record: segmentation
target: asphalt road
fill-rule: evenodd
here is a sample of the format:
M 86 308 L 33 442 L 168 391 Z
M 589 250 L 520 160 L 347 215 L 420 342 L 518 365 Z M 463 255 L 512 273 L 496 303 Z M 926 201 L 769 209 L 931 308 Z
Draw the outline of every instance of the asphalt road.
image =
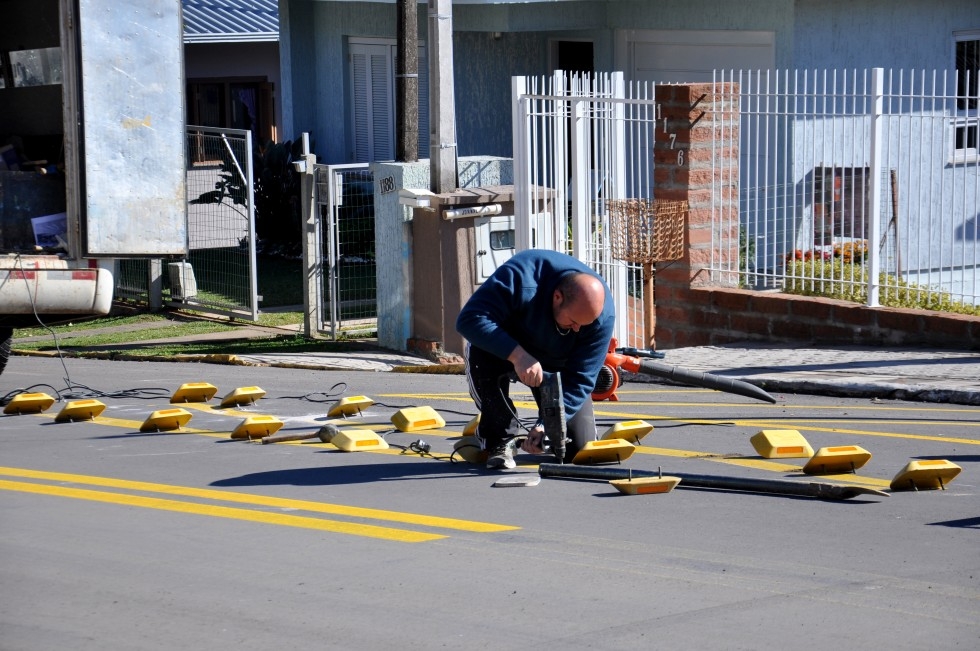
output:
M 963 468 L 946 490 L 902 492 L 837 501 L 680 486 L 669 494 L 622 496 L 605 481 L 544 479 L 535 487 L 492 487 L 501 474 L 449 460 L 454 440 L 475 413 L 461 376 L 316 371 L 207 365 L 68 360 L 68 376 L 58 360 L 14 357 L 0 380 L 0 393 L 29 388 L 78 400 L 97 396 L 107 409 L 93 422 L 54 423 L 63 402 L 41 414 L 0 416 L 0 648 L 93 650 L 186 649 L 671 649 L 980 649 L 980 411 L 977 407 L 782 395 L 775 406 L 717 392 L 652 384 L 626 384 L 619 401 L 598 404 L 600 431 L 617 422 L 642 419 L 656 426 L 622 467 L 741 478 L 847 483 L 883 490 L 910 459 L 947 459 Z M 285 423 L 281 432 L 315 432 L 333 401 L 352 395 L 367 395 L 376 403 L 347 425 L 380 433 L 391 446 L 388 451 L 346 453 L 320 441 L 266 445 L 229 438 L 247 416 L 272 415 Z M 806 459 L 762 459 L 748 440 L 761 429 L 797 429 L 813 448 L 861 446 L 873 456 L 856 474 L 812 479 L 799 472 Z M 183 405 L 193 418 L 177 432 L 139 432 L 151 412 L 173 408 L 168 399 L 181 383 L 210 382 L 219 392 L 208 404 Z M 430 405 L 447 420 L 446 428 L 416 433 L 395 432 L 390 417 L 404 407 Z M 256 386 L 266 393 L 255 405 L 221 409 L 218 400 L 236 388 Z M 539 457 L 519 456 L 520 472 L 534 474 Z M 516 390 L 522 415 L 531 417 L 529 392 Z M 426 456 L 405 449 L 421 439 L 432 447 Z

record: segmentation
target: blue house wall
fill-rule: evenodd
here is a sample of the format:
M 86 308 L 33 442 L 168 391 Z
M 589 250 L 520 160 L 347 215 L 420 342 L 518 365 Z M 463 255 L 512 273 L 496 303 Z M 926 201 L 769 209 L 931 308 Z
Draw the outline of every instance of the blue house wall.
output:
M 952 30 L 980 27 L 980 7 L 977 0 L 757 0 L 730 2 L 710 0 L 628 0 L 501 3 L 456 3 L 453 8 L 457 128 L 460 155 L 511 156 L 510 78 L 515 75 L 535 76 L 550 73 L 549 42 L 553 39 L 587 39 L 593 41 L 596 71 L 622 70 L 623 62 L 616 61 L 616 40 L 627 30 L 747 30 L 773 32 L 776 68 L 949 68 L 952 64 Z M 352 160 L 347 130 L 350 123 L 346 43 L 348 37 L 396 38 L 396 6 L 393 1 L 367 3 L 325 0 L 280 0 L 284 75 L 292 87 L 284 91 L 286 138 L 309 130 L 323 162 L 338 163 Z M 418 9 L 418 34 L 421 41 L 427 38 L 426 3 Z
M 615 39 L 618 29 L 693 29 L 768 30 L 776 32 L 777 65 L 789 65 L 792 57 L 793 4 L 792 0 L 754 0 L 730 3 L 673 0 L 664 2 L 613 0 L 606 2 L 585 1 L 484 4 L 455 4 L 453 10 L 457 129 L 460 155 L 511 155 L 510 78 L 516 75 L 535 76 L 549 73 L 549 48 L 551 39 L 593 40 L 595 70 L 604 71 L 616 70 Z M 349 122 L 346 38 L 396 38 L 396 5 L 392 2 L 370 3 L 298 0 L 281 0 L 280 13 L 284 76 L 293 87 L 284 93 L 285 130 L 289 138 L 303 131 L 311 131 L 321 161 L 331 163 L 351 162 L 351 154 L 346 132 Z M 419 40 L 427 38 L 426 4 L 418 6 Z M 493 31 L 502 33 L 499 41 L 492 37 Z
M 794 34 L 791 60 L 786 67 L 797 68 L 870 68 L 874 67 L 937 70 L 951 69 L 953 65 L 953 49 L 952 34 L 955 30 L 980 29 L 980 2 L 974 0 L 796 0 L 795 5 Z

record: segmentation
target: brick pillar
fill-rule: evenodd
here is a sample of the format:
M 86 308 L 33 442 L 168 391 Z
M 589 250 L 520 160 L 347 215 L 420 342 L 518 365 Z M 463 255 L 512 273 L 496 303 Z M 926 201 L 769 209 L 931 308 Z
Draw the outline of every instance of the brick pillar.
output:
M 656 339 L 660 348 L 672 348 L 709 343 L 710 330 L 700 330 L 701 324 L 693 322 L 699 311 L 692 306 L 691 288 L 709 286 L 737 287 L 737 273 L 720 274 L 707 269 L 714 254 L 714 262 L 726 264 L 734 256 L 732 267 L 737 268 L 739 224 L 738 220 L 738 133 L 736 84 L 723 85 L 716 96 L 712 84 L 658 85 L 655 93 L 659 108 L 654 149 L 654 195 L 659 199 L 686 201 L 689 207 L 683 259 L 656 264 Z M 722 219 L 712 231 L 712 212 Z M 712 150 L 713 135 L 716 145 L 714 157 Z

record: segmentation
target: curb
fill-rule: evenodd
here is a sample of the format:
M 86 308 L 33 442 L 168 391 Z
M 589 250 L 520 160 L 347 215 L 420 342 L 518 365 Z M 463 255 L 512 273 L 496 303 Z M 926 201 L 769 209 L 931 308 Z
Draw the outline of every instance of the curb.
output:
M 133 361 L 214 363 L 247 366 L 265 366 L 262 364 L 257 364 L 239 359 L 236 355 L 226 354 L 178 355 L 135 355 L 123 352 L 105 351 L 44 351 L 12 349 L 10 354 L 24 357 L 69 358 L 95 359 L 109 361 Z
M 776 375 L 733 375 L 725 376 L 750 383 L 772 393 L 816 395 L 877 400 L 901 400 L 913 402 L 944 403 L 980 407 L 980 391 L 939 387 L 926 384 L 899 384 L 892 382 L 866 382 L 816 379 L 811 377 L 780 377 Z M 135 355 L 123 352 L 102 351 L 45 351 L 11 349 L 11 355 L 53 358 L 61 357 L 115 361 L 202 363 L 274 368 L 331 371 L 372 370 L 376 372 L 389 372 L 407 374 L 462 375 L 466 372 L 463 364 L 392 365 L 386 369 L 357 369 L 347 364 L 326 364 L 320 363 L 251 361 L 242 359 L 233 354 L 165 355 Z M 629 382 L 687 386 L 673 382 L 632 374 L 623 374 L 623 380 Z
M 44 351 L 12 349 L 11 355 L 30 357 L 94 359 L 108 361 L 162 362 L 179 363 L 207 363 L 253 367 L 332 371 L 346 371 L 355 370 L 350 365 L 294 362 L 256 362 L 242 359 L 233 354 L 170 355 L 135 355 L 123 352 L 105 351 Z M 464 366 L 460 364 L 432 364 L 428 365 L 410 366 L 402 365 L 390 367 L 386 372 L 458 375 L 464 374 Z

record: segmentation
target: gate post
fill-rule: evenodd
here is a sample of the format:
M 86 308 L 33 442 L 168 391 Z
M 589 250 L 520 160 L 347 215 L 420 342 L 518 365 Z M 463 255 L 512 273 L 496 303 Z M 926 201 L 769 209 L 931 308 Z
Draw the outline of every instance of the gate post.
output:
M 312 338 L 317 336 L 321 322 L 319 311 L 319 278 L 317 224 L 317 208 L 314 195 L 315 185 L 314 180 L 316 156 L 310 152 L 309 141 L 309 134 L 304 132 L 302 136 L 303 155 L 298 165 L 294 163 L 301 174 L 301 205 L 303 230 L 302 247 L 305 280 L 304 285 L 304 336 Z
M 680 260 L 656 265 L 656 324 L 655 337 L 659 347 L 666 349 L 706 343 L 687 329 L 688 319 L 698 318 L 699 310 L 691 309 L 691 288 L 707 286 L 737 287 L 738 273 L 712 277 L 709 265 L 714 261 L 715 268 L 728 268 L 725 258 L 737 253 L 739 232 L 738 189 L 739 134 L 737 129 L 723 129 L 721 125 L 731 122 L 730 112 L 738 112 L 736 84 L 702 84 L 657 85 L 656 93 L 658 111 L 654 153 L 654 196 L 659 199 L 686 201 L 688 208 L 684 253 Z M 720 216 L 713 225 L 713 213 Z
M 867 272 L 868 276 L 866 306 L 871 307 L 879 307 L 880 246 L 881 216 L 881 192 L 880 187 L 883 177 L 883 119 L 884 69 L 875 67 L 872 71 L 872 87 L 870 107 L 871 130 L 870 135 L 870 170 L 868 182 L 868 193 L 870 198 L 869 239 Z

